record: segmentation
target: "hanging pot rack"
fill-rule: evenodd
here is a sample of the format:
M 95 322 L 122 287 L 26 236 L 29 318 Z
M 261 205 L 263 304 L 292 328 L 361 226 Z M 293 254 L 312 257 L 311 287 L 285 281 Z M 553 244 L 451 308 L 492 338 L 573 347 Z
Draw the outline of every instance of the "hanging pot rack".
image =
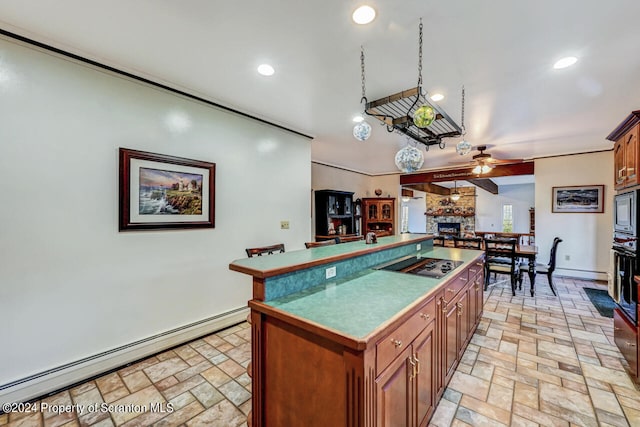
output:
M 365 63 L 364 50 L 361 45 L 361 82 L 362 94 L 361 103 L 365 104 L 364 113 L 379 120 L 385 125 L 388 132 L 399 132 L 420 143 L 424 144 L 427 149 L 432 145 L 438 145 L 442 150 L 445 145 L 443 138 L 462 136 L 463 131 L 447 113 L 429 100 L 422 89 L 423 29 L 422 19 L 420 17 L 418 47 L 418 79 L 416 87 L 370 102 L 368 100 L 365 93 Z M 420 109 L 423 113 L 429 106 L 435 114 L 435 119 L 430 120 L 422 116 L 420 122 L 428 125 L 417 127 L 415 120 L 415 112 Z
M 365 113 L 381 121 L 385 125 L 388 132 L 397 131 L 428 147 L 432 145 L 444 145 L 443 138 L 458 137 L 462 135 L 462 130 L 445 111 L 433 103 L 423 93 L 419 93 L 419 86 L 377 100 L 366 103 Z M 426 104 L 431 106 L 436 112 L 436 118 L 431 125 L 425 128 L 419 128 L 413 123 L 412 116 L 416 109 Z

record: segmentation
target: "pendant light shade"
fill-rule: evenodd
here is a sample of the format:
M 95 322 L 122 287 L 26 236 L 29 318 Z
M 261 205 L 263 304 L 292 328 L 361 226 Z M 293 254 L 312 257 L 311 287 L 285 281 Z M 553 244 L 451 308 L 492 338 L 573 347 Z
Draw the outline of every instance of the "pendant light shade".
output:
M 457 189 L 457 181 L 454 181 L 454 188 L 453 192 L 450 193 L 450 199 L 455 202 L 459 200 L 461 196 Z
M 471 143 L 463 139 L 463 140 L 459 142 L 456 146 L 456 152 L 460 155 L 462 156 L 467 154 L 471 152 L 472 147 Z
M 424 156 L 422 151 L 413 146 L 407 145 L 396 153 L 395 159 L 395 163 L 398 168 L 402 171 L 406 173 L 414 172 L 421 168 L 424 162 Z
M 426 128 L 433 123 L 436 117 L 436 113 L 433 107 L 425 104 L 421 106 L 414 112 L 413 117 L 413 121 L 416 126 L 420 128 Z
M 363 120 L 355 125 L 353 129 L 353 136 L 360 141 L 364 141 L 368 139 L 370 137 L 371 133 L 371 127 L 367 122 Z

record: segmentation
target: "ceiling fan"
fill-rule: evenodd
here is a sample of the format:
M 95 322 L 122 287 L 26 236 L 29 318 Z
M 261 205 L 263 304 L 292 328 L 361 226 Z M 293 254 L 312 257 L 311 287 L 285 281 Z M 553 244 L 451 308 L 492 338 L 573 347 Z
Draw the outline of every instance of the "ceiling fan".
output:
M 475 167 L 472 172 L 479 175 L 481 174 L 488 173 L 492 169 L 498 164 L 508 164 L 519 163 L 523 161 L 523 159 L 497 159 L 492 157 L 491 154 L 484 152 L 488 149 L 486 145 L 476 147 L 479 152 L 472 157 L 471 165 Z

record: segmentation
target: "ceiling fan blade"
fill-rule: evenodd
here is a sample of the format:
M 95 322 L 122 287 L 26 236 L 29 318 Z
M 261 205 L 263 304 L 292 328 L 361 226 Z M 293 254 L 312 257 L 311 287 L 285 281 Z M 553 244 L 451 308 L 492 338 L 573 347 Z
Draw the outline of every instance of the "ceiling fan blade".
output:
M 514 158 L 510 159 L 497 159 L 493 158 L 489 160 L 490 163 L 499 164 L 505 164 L 520 163 L 524 161 L 524 159 L 518 159 Z

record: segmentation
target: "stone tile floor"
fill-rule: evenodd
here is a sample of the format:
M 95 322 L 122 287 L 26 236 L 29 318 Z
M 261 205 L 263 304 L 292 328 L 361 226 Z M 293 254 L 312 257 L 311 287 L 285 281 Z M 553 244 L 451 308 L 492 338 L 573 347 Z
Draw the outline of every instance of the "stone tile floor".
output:
M 613 342 L 613 321 L 600 316 L 583 291 L 584 287 L 606 288 L 604 283 L 561 277 L 555 277 L 559 298 L 552 295 L 544 276 L 539 276 L 536 282 L 537 292 L 534 298 L 530 297 L 527 279 L 516 297 L 512 297 L 508 282 L 494 282 L 485 294 L 486 299 L 482 321 L 431 420 L 430 426 L 640 426 L 640 393 L 625 372 L 626 363 Z M 65 413 L 58 415 L 50 411 L 0 415 L 0 427 L 28 426 L 243 426 L 251 405 L 250 380 L 245 371 L 250 358 L 250 328 L 244 323 L 197 340 L 41 400 L 40 405 L 78 404 L 85 406 L 85 413 Z M 145 408 L 149 409 L 152 402 L 158 405 L 147 412 L 135 411 Z M 88 411 L 92 406 L 101 410 Z

